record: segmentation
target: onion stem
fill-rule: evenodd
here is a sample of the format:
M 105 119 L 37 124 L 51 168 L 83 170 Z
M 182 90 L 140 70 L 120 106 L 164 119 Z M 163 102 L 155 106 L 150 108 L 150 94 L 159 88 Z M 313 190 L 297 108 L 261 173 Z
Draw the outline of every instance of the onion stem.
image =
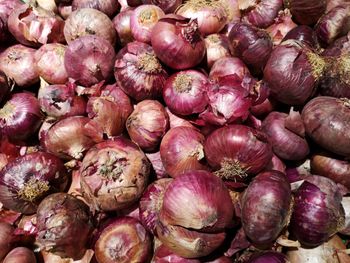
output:
M 41 196 L 44 193 L 48 191 L 50 187 L 48 182 L 47 181 L 43 181 L 37 178 L 33 177 L 26 183 L 25 183 L 23 188 L 18 191 L 18 196 L 24 200 L 26 201 L 33 202 L 36 198 Z

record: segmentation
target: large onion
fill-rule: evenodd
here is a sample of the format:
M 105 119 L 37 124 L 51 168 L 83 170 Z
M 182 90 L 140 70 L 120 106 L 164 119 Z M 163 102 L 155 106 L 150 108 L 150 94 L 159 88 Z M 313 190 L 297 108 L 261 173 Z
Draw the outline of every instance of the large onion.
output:
M 293 18 L 298 24 L 307 25 L 311 25 L 315 24 L 318 20 L 324 13 L 326 10 L 327 5 L 327 1 L 325 0 L 306 0 L 308 1 L 302 0 L 284 0 L 285 9 L 286 8 L 290 9 L 291 12 L 293 16 Z

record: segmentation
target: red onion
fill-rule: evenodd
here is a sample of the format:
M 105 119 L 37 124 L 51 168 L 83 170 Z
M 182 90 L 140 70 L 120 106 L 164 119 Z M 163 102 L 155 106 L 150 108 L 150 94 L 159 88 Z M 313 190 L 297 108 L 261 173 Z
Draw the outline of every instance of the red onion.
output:
M 290 224 L 291 232 L 303 245 L 313 247 L 320 245 L 327 240 L 331 236 L 340 230 L 344 228 L 344 222 L 345 218 L 344 214 L 344 210 L 341 204 L 342 196 L 336 184 L 331 180 L 327 178 L 319 176 L 314 176 L 308 179 L 300 186 L 295 195 L 294 208 Z
M 5 263 L 15 263 L 19 262 L 24 263 L 35 263 L 37 262 L 35 256 L 35 254 L 29 249 L 25 247 L 17 247 L 10 251 L 2 262 Z
M 172 75 L 166 80 L 163 91 L 163 97 L 165 102 L 167 106 L 174 114 L 185 115 L 189 115 L 203 112 L 208 104 L 208 99 L 206 93 L 209 87 L 208 77 L 202 73 L 196 70 L 192 70 L 181 71 L 176 73 Z
M 198 259 L 189 259 L 183 258 L 172 252 L 165 247 L 167 246 L 161 245 L 155 250 L 153 260 L 152 262 L 157 263 L 200 263 L 202 262 Z
M 287 258 L 284 254 L 274 251 L 268 251 L 266 252 L 265 252 L 253 254 L 247 263 L 287 263 L 289 262 Z
M 73 159 L 71 158 L 80 159 L 83 157 L 84 152 L 88 150 L 94 143 L 91 138 L 86 135 L 85 125 L 89 122 L 89 118 L 80 116 L 72 116 L 59 121 L 49 128 L 49 129 L 41 142 L 41 144 L 47 151 L 52 153 L 57 156 L 64 159 Z
M 273 24 L 274 19 L 277 17 L 278 13 L 282 8 L 283 4 L 283 0 L 263 0 L 259 1 L 243 0 L 238 0 L 239 6 L 240 11 L 241 9 L 242 15 L 242 21 L 253 25 L 260 28 L 266 28 Z
M 235 76 L 242 80 L 248 79 L 252 78 L 251 77 L 250 73 L 247 67 L 243 62 L 241 59 L 234 57 L 227 57 L 219 59 L 215 62 L 211 68 L 209 76 L 210 79 L 215 80 L 217 81 L 226 76 L 233 75 L 237 75 Z
M 301 0 L 284 0 L 285 9 L 286 8 L 290 9 L 291 12 L 293 16 L 294 22 L 295 20 L 298 24 L 307 25 L 312 25 L 316 23 L 321 16 L 325 13 L 327 5 L 327 1 L 325 0 L 307 0 L 309 1 Z
M 188 0 L 182 5 L 180 7 L 175 13 L 179 15 L 193 20 L 197 18 L 198 24 L 198 28 L 202 35 L 206 35 L 218 33 L 222 30 L 226 23 L 228 18 L 227 19 L 228 14 L 222 1 L 215 0 L 211 1 L 192 0 Z
M 152 243 L 151 238 L 142 225 L 136 219 L 129 217 L 122 217 L 114 220 L 107 225 L 100 233 L 95 245 L 95 256 L 98 263 L 117 262 L 149 262 L 152 249 Z
M 146 155 L 148 159 L 151 163 L 152 165 L 153 171 L 156 177 L 156 179 L 168 178 L 169 177 L 165 170 L 164 166 L 161 159 L 160 152 L 158 151 L 159 152 L 151 153 L 146 153 Z M 0 168 L 1 170 L 1 166 Z
M 259 74 L 263 70 L 266 63 L 271 53 L 273 44 L 270 37 L 266 31 L 244 23 L 237 23 L 233 25 L 233 26 L 229 34 L 229 38 L 231 42 L 233 47 L 237 53 L 239 58 L 241 58 L 244 63 L 255 73 Z
M 177 9 L 182 3 L 184 1 L 180 0 L 142 0 L 142 3 L 145 4 L 150 4 L 155 5 L 161 8 L 166 14 L 169 13 L 174 13 Z
M 144 100 L 137 104 L 134 110 L 129 117 L 126 123 L 126 127 L 129 135 L 132 141 L 136 143 L 142 150 L 147 151 L 153 151 L 157 149 L 160 143 L 162 138 L 169 128 L 169 117 L 162 104 L 157 101 L 153 100 Z
M 39 76 L 35 69 L 36 68 L 32 66 L 35 64 L 34 54 L 35 56 L 35 49 L 30 48 L 19 44 L 8 47 L 5 51 L 0 53 L 0 70 L 4 72 L 7 76 L 15 81 L 18 86 L 29 86 L 39 81 Z
M 129 43 L 122 49 L 121 49 L 117 55 L 115 63 L 114 74 L 118 84 L 124 92 L 136 100 L 139 101 L 146 99 L 155 99 L 160 96 L 166 79 L 168 75 L 157 58 L 151 46 L 147 44 L 135 41 L 136 42 Z
M 266 29 L 272 39 L 274 45 L 277 45 L 281 43 L 283 39 L 287 34 L 289 32 L 294 28 L 297 26 L 292 20 L 292 18 L 289 10 L 285 9 L 284 11 L 279 11 L 278 16 L 274 19 L 274 23 Z
M 207 64 L 210 69 L 216 61 L 222 58 L 226 57 L 230 57 L 233 53 L 233 49 L 229 40 L 228 37 L 222 34 L 210 34 L 212 35 L 208 35 L 205 39 Z
M 246 235 L 257 246 L 267 247 L 275 241 L 284 227 L 288 225 L 291 209 L 292 197 L 290 185 L 286 176 L 280 172 L 271 170 L 261 173 L 254 178 L 242 196 L 241 205 L 241 211 L 242 225 Z
M 304 43 L 305 44 L 309 45 L 312 48 L 317 48 L 319 44 L 318 41 L 315 31 L 310 27 L 305 25 L 300 25 L 290 30 L 286 35 L 283 40 L 284 41 L 291 39 L 297 40 Z
M 141 5 L 134 10 L 130 18 L 130 26 L 132 35 L 135 40 L 138 41 L 150 44 L 151 40 L 151 33 L 155 25 L 161 17 L 162 18 L 165 14 L 162 9 L 155 5 Z
M 88 206 L 82 201 L 66 193 L 56 193 L 45 198 L 40 204 L 37 211 L 37 221 L 38 235 L 37 240 L 41 247 L 48 252 L 51 252 L 64 258 L 69 257 L 76 260 L 81 258 L 84 254 L 86 249 L 86 245 L 92 231 L 92 225 Z
M 302 112 L 302 116 L 307 134 L 319 145 L 332 152 L 340 155 L 350 157 L 350 134 L 345 132 L 347 130 L 350 123 L 350 103 L 348 99 L 339 99 L 331 97 L 317 97 L 310 101 L 304 108 Z
M 147 185 L 150 168 L 150 163 L 142 151 L 133 143 L 126 139 L 119 138 L 114 140 L 110 140 L 97 144 L 88 151 L 83 160 L 80 171 L 81 175 L 81 184 L 84 198 L 88 201 L 92 208 L 96 210 L 111 211 L 123 209 L 129 206 L 139 199 Z
M 153 29 L 151 39 L 152 46 L 158 58 L 169 67 L 178 70 L 190 68 L 199 64 L 205 56 L 205 43 L 200 34 L 197 19 L 191 20 L 178 15 L 174 15 L 170 14 L 160 19 Z
M 89 35 L 93 35 L 101 37 L 107 40 L 113 47 L 116 41 L 116 32 L 112 22 L 107 15 L 95 9 L 89 8 L 81 8 L 71 13 L 65 22 L 64 31 L 64 35 L 66 40 L 68 44 L 78 38 L 84 36 Z
M 288 40 L 279 45 L 273 50 L 264 70 L 264 79 L 267 83 L 273 96 L 280 102 L 290 105 L 302 105 L 312 96 L 315 91 L 318 81 L 323 74 L 326 63 L 322 58 L 315 53 L 308 47 L 297 41 L 293 40 Z
M 6 98 L 9 93 L 13 88 L 14 87 L 14 83 L 12 79 L 8 78 L 1 70 L 0 73 L 0 102 L 1 102 Z
M 163 164 L 166 171 L 170 176 L 175 178 L 180 174 L 186 171 L 191 170 L 206 170 L 207 168 L 204 162 L 204 151 L 203 146 L 204 140 L 204 136 L 194 129 L 189 127 L 176 127 L 171 129 L 166 133 L 161 142 L 160 149 L 160 153 Z
M 24 92 L 22 93 L 13 94 L 3 107 L 0 110 L 0 126 L 2 134 L 8 136 L 12 139 L 18 139 L 20 140 L 29 138 L 32 135 L 38 130 L 41 124 L 43 118 L 38 101 L 32 93 Z
M 125 46 L 128 43 L 133 41 L 133 37 L 131 31 L 131 26 L 130 24 L 131 16 L 133 13 L 133 9 L 129 8 L 127 9 L 122 11 L 116 15 L 112 21 L 115 29 L 117 33 L 117 37 L 118 41 L 121 46 Z
M 206 158 L 208 162 L 216 171 L 217 175 L 225 179 L 235 179 L 245 178 L 249 174 L 255 174 L 262 170 L 270 161 L 272 157 L 272 150 L 271 146 L 268 142 L 266 134 L 246 126 L 240 125 L 230 125 L 216 130 L 207 137 L 204 147 Z
M 119 5 L 118 1 L 116 0 L 73 0 L 72 5 L 72 9 L 73 11 L 84 8 L 91 8 L 96 9 L 104 13 L 110 17 L 114 17 L 112 16 L 117 12 Z
M 8 223 L 4 222 L 0 222 L 0 245 L 0 260 L 4 260 L 3 259 L 10 250 L 12 246 L 11 238 L 12 240 L 13 238 L 13 234 L 14 230 L 15 230 L 13 226 L 12 226 Z

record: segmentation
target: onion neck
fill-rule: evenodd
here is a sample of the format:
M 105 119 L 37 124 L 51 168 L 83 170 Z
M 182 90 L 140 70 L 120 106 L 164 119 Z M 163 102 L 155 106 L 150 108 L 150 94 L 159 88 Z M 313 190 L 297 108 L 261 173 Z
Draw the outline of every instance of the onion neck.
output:
M 182 93 L 189 92 L 191 89 L 192 81 L 192 77 L 188 74 L 181 74 L 181 73 L 177 75 L 174 81 L 174 86 L 176 91 L 180 93 Z
M 237 177 L 241 178 L 245 178 L 248 176 L 247 171 L 247 169 L 242 167 L 241 163 L 238 160 L 224 159 L 222 163 L 221 162 L 221 167 L 217 172 L 216 170 L 215 175 L 223 179 L 232 180 L 236 180 Z
M 312 71 L 312 74 L 316 80 L 316 81 L 320 79 L 320 77 L 322 77 L 325 70 L 327 64 L 326 64 L 325 60 L 318 55 L 311 51 L 310 51 L 306 53 L 309 64 L 310 63 Z
M 18 191 L 18 196 L 22 199 L 29 202 L 32 202 L 42 195 L 48 191 L 50 187 L 48 182 L 37 178 L 32 177 L 27 183 L 25 183 L 23 188 Z
M 338 63 L 336 63 L 338 71 L 337 73 L 340 75 L 340 80 L 347 85 L 349 85 L 350 87 L 350 54 L 346 55 L 342 55 Z
M 142 70 L 147 73 L 160 73 L 162 69 L 162 68 L 158 60 L 154 54 L 145 52 L 147 53 L 140 54 L 137 59 L 137 65 L 138 69 Z
M 143 10 L 138 17 L 139 22 L 143 24 L 143 25 L 147 24 L 152 23 L 157 20 L 158 17 L 156 11 L 153 9 L 146 9 L 148 10 Z

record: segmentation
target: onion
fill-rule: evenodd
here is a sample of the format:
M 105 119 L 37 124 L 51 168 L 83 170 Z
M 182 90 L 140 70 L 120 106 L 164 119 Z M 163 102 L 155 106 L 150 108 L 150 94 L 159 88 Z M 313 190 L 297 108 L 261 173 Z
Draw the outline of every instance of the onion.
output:
M 166 14 L 169 13 L 174 13 L 177 9 L 182 3 L 182 0 L 142 0 L 142 3 L 145 4 L 150 4 L 155 5 L 161 8 Z
M 118 1 L 116 0 L 73 0 L 72 5 L 72 9 L 73 11 L 84 8 L 91 8 L 96 9 L 106 14 L 107 16 L 112 17 L 117 12 L 119 5 Z
M 328 238 L 340 230 L 344 228 L 345 221 L 344 210 L 341 204 L 342 196 L 336 184 L 331 180 L 327 178 L 319 176 L 313 176 L 307 178 L 299 188 L 295 195 L 294 208 L 290 224 L 291 232 L 303 245 L 313 247 L 317 246 L 328 240 Z
M 284 254 L 274 251 L 266 251 L 268 252 L 257 253 L 252 255 L 247 263 L 287 263 L 289 262 L 287 258 Z
M 19 8 L 23 3 L 19 0 L 4 0 L 0 2 L 0 42 L 5 43 L 12 40 L 12 35 L 9 34 L 8 29 L 8 18 L 12 11 L 15 9 Z
M 83 157 L 84 152 L 88 150 L 94 143 L 91 138 L 86 135 L 85 125 L 89 122 L 89 118 L 80 116 L 72 116 L 59 121 L 49 128 L 49 129 L 40 144 L 49 152 L 61 158 L 66 159 L 73 159 L 71 158 L 80 159 Z
M 121 49 L 117 55 L 115 63 L 114 74 L 118 84 L 124 92 L 136 100 L 139 101 L 146 99 L 155 99 L 160 97 L 165 81 L 168 75 L 157 58 L 151 46 L 147 44 L 135 41 L 136 42 L 129 43 L 122 49 Z
M 112 22 L 107 15 L 95 9 L 91 8 L 81 8 L 71 13 L 65 22 L 64 31 L 64 35 L 66 40 L 68 44 L 78 38 L 83 36 L 90 35 L 94 35 L 106 39 L 113 47 L 116 41 L 116 32 Z
M 151 262 L 158 263 L 201 263 L 201 261 L 197 259 L 189 259 L 183 258 L 174 253 L 167 249 L 167 247 L 163 245 L 160 245 L 156 250 L 154 253 L 153 261 Z
M 43 118 L 38 101 L 32 93 L 24 92 L 21 93 L 13 94 L 6 103 L 0 110 L 0 123 L 1 133 L 8 136 L 9 138 L 21 140 L 29 138 L 32 135 L 38 130 L 41 124 Z
M 0 260 L 4 260 L 3 259 L 10 250 L 12 246 L 12 242 L 11 241 L 13 238 L 14 227 L 12 226 L 8 223 L 4 222 L 0 222 L 0 236 L 1 234 L 0 241 Z
M 173 114 L 185 115 L 189 115 L 203 112 L 208 104 L 208 99 L 206 93 L 210 85 L 207 76 L 200 72 L 196 70 L 190 70 L 180 71 L 172 75 L 166 80 L 163 91 L 163 97 L 165 102 L 167 106 Z
M 350 103 L 348 99 L 340 99 L 329 97 L 317 97 L 310 101 L 304 108 L 302 112 L 302 117 L 307 133 L 317 144 L 334 153 L 344 156 L 350 156 L 350 134 L 345 132 L 347 130 L 350 123 Z
M 210 34 L 212 35 L 208 35 L 205 39 L 207 64 L 210 69 L 216 61 L 222 58 L 226 57 L 230 57 L 233 53 L 233 49 L 229 41 L 228 37 L 222 34 Z
M 274 19 L 277 17 L 278 13 L 282 8 L 283 4 L 283 0 L 264 0 L 260 1 L 242 0 L 238 0 L 239 8 L 242 13 L 242 21 L 253 25 L 260 28 L 266 28 L 273 24 Z
M 9 93 L 13 88 L 14 87 L 14 83 L 12 79 L 8 78 L 1 70 L 0 73 L 0 102 L 1 102 L 6 98 Z
M 206 158 L 211 167 L 216 170 L 216 174 L 224 179 L 244 179 L 249 174 L 255 174 L 262 170 L 270 161 L 272 157 L 272 150 L 271 146 L 268 142 L 266 134 L 246 126 L 240 125 L 230 125 L 217 129 L 208 136 L 205 142 L 204 149 Z
M 191 20 L 178 15 L 174 15 L 170 14 L 160 19 L 153 29 L 151 39 L 152 46 L 158 58 L 169 67 L 178 70 L 190 68 L 199 64 L 205 56 L 205 43 L 200 34 L 197 19 Z
M 84 254 L 86 249 L 86 245 L 92 231 L 92 225 L 88 206 L 82 201 L 72 196 L 65 193 L 56 193 L 45 198 L 40 204 L 37 211 L 37 221 L 38 235 L 37 240 L 41 247 L 48 252 L 50 252 L 64 258 L 69 257 L 75 259 L 80 259 Z
M 292 20 L 292 18 L 289 10 L 285 9 L 284 11 L 279 11 L 278 15 L 274 20 L 274 24 L 273 24 L 266 29 L 272 39 L 274 45 L 277 45 L 281 43 L 283 39 L 287 34 L 289 32 L 294 28 L 297 26 Z
M 305 25 L 299 25 L 289 31 L 286 35 L 283 40 L 284 41 L 291 39 L 297 40 L 304 43 L 305 44 L 309 45 L 312 48 L 317 48 L 319 44 L 318 41 L 315 31 L 310 27 Z
M 158 151 L 159 152 L 151 153 L 146 153 L 146 155 L 148 159 L 151 163 L 152 165 L 153 171 L 156 177 L 156 179 L 168 178 L 169 177 L 165 170 L 164 166 L 161 159 L 160 152 Z
M 128 43 L 133 41 L 133 37 L 131 31 L 131 26 L 130 24 L 131 16 L 133 13 L 133 9 L 129 8 L 127 9 L 122 11 L 116 15 L 112 21 L 117 34 L 118 43 L 122 46 L 124 46 Z
M 204 136 L 194 129 L 189 127 L 176 127 L 171 129 L 166 133 L 161 142 L 160 149 L 160 153 L 163 164 L 166 171 L 170 176 L 175 178 L 180 174 L 186 171 L 191 170 L 206 170 L 207 168 L 204 162 L 204 150 L 203 146 L 204 140 Z
M 318 81 L 323 74 L 326 63 L 322 58 L 315 53 L 308 47 L 297 41 L 293 40 L 289 40 L 284 42 L 273 50 L 264 70 L 264 79 L 267 83 L 273 96 L 280 102 L 290 105 L 302 105 L 312 96 L 315 91 Z
M 5 51 L 0 53 L 0 70 L 4 72 L 7 76 L 15 81 L 18 86 L 23 86 L 23 87 L 32 85 L 39 81 L 39 76 L 35 69 L 33 66 L 35 63 L 34 55 L 36 50 L 19 44 L 8 47 Z
M 35 263 L 37 262 L 35 256 L 35 255 L 32 251 L 25 247 L 17 247 L 10 251 L 2 262 L 5 263 L 15 263 L 19 262 L 24 263 Z
M 142 151 L 133 143 L 126 139 L 119 138 L 114 140 L 110 140 L 97 144 L 88 151 L 83 160 L 80 171 L 81 175 L 81 184 L 84 197 L 95 210 L 112 211 L 126 208 L 139 199 L 147 185 L 150 168 L 150 163 Z
M 149 262 L 150 256 L 151 256 L 152 244 L 150 236 L 144 228 L 136 219 L 129 217 L 122 217 L 114 220 L 107 225 L 100 233 L 95 245 L 95 256 L 98 263 L 115 262 L 125 263 L 130 262 Z
M 242 23 L 237 23 L 233 25 L 233 26 L 229 34 L 229 38 L 231 42 L 233 47 L 237 53 L 239 58 L 243 59 L 242 60 L 254 73 L 259 74 L 263 70 L 266 63 L 271 53 L 273 44 L 270 37 L 266 31 L 256 28 L 248 24 Z
M 220 59 L 215 62 L 211 68 L 209 76 L 210 79 L 218 81 L 219 80 L 227 76 L 232 75 L 236 75 L 237 78 L 242 80 L 250 79 L 251 77 L 250 73 L 247 67 L 243 62 L 241 59 L 234 57 L 226 57 Z
M 129 117 L 127 121 L 126 126 L 128 133 L 132 141 L 134 141 L 142 150 L 147 151 L 153 151 L 157 149 L 160 143 L 162 138 L 169 128 L 169 118 L 162 104 L 157 101 L 153 100 L 144 100 L 137 104 L 134 110 Z
M 206 35 L 218 33 L 222 30 L 226 23 L 228 14 L 222 1 L 218 0 L 207 1 L 195 0 L 187 0 L 176 12 L 176 14 L 193 20 L 197 18 L 198 24 L 198 28 L 200 32 L 204 35 Z
M 152 30 L 159 19 L 163 17 L 165 14 L 162 9 L 155 5 L 141 5 L 134 10 L 131 16 L 130 21 L 130 26 L 132 35 L 135 40 L 138 41 L 150 44 L 151 40 L 151 34 Z
M 327 5 L 327 1 L 325 0 L 307 0 L 309 1 L 301 0 L 284 0 L 284 7 L 290 9 L 291 12 L 294 20 L 295 21 L 299 24 L 306 25 L 312 25 L 316 23 L 321 16 L 325 13 Z

